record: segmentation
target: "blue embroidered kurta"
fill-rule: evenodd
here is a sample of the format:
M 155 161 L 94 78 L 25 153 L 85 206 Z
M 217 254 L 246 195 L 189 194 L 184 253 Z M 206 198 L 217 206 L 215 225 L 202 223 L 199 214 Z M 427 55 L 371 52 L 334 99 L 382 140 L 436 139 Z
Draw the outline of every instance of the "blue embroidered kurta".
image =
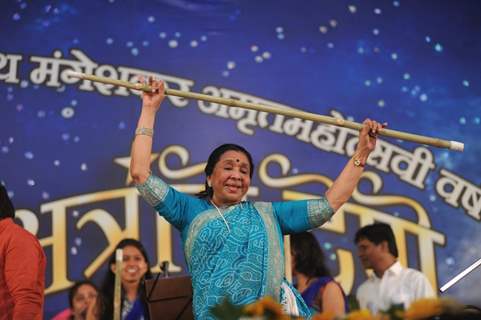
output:
M 276 202 L 253 202 L 247 201 L 224 208 L 219 208 L 226 221 L 221 216 L 217 210 L 209 201 L 191 196 L 176 190 L 152 174 L 145 183 L 137 186 L 142 197 L 160 213 L 164 218 L 181 232 L 186 260 L 192 279 L 194 296 L 193 303 L 194 314 L 197 319 L 212 319 L 210 308 L 218 304 L 227 296 L 234 304 L 249 304 L 268 294 L 280 303 L 285 294 L 281 288 L 284 278 L 283 234 L 295 233 L 305 231 L 320 226 L 332 216 L 333 211 L 325 198 L 311 200 Z M 297 292 L 293 289 L 301 315 L 309 316 L 309 311 Z

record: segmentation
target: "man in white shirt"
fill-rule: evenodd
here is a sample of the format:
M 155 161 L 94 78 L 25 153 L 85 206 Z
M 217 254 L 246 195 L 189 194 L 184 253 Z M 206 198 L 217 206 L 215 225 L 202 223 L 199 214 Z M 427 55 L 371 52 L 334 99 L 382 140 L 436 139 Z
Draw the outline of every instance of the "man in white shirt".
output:
M 403 267 L 397 260 L 398 252 L 393 232 L 390 226 L 384 223 L 376 223 L 364 227 L 358 230 L 355 237 L 355 242 L 358 249 L 358 255 L 364 268 L 369 269 L 373 269 L 373 273 L 369 276 L 367 280 L 360 285 L 357 291 L 356 296 L 361 308 L 368 308 L 371 312 L 376 313 L 382 310 L 387 310 L 392 304 L 403 304 L 406 309 L 412 302 L 424 297 L 435 297 L 435 294 L 426 276 L 417 270 Z

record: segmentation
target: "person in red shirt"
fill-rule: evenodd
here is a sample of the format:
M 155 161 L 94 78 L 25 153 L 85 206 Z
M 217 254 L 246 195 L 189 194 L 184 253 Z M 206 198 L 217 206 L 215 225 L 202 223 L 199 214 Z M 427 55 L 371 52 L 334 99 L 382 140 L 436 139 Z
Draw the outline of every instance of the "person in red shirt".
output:
M 26 230 L 14 223 L 15 210 L 8 196 L 6 189 L 0 185 L 0 312 L 0 320 L 21 319 L 30 319 L 35 320 L 43 318 L 44 289 L 45 278 L 46 258 L 41 246 L 36 237 Z

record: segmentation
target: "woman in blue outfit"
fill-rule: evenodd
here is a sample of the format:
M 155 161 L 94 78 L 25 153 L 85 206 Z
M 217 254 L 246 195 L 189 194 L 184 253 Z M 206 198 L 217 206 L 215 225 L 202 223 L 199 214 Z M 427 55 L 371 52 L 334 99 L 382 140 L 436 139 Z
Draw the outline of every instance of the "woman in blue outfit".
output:
M 255 166 L 250 155 L 243 147 L 231 144 L 222 145 L 213 151 L 208 160 L 205 170 L 206 177 L 205 190 L 196 197 L 176 191 L 158 177 L 151 174 L 150 164 L 154 124 L 156 115 L 164 98 L 164 83 L 150 79 L 150 84 L 155 89 L 153 93 L 144 93 L 141 113 L 132 147 L 131 160 L 131 175 L 141 195 L 161 215 L 181 232 L 187 264 L 192 277 L 194 297 L 193 302 L 194 315 L 198 319 L 212 319 L 209 309 L 226 298 L 238 305 L 251 303 L 264 296 L 270 296 L 280 303 L 288 313 L 309 317 L 310 312 L 298 293 L 284 279 L 284 264 L 282 235 L 300 232 L 320 226 L 350 197 L 363 171 L 363 166 L 368 156 L 375 146 L 376 134 L 383 126 L 375 121 L 366 120 L 360 134 L 360 139 L 355 154 L 322 199 L 299 201 L 275 202 L 260 202 L 242 201 L 249 187 Z
M 332 277 L 324 261 L 324 255 L 319 243 L 313 234 L 309 232 L 301 232 L 303 233 L 294 234 L 290 236 L 293 275 L 296 280 L 296 287 L 307 305 L 313 313 L 329 312 L 340 318 L 348 311 L 348 304 L 346 296 L 341 286 Z

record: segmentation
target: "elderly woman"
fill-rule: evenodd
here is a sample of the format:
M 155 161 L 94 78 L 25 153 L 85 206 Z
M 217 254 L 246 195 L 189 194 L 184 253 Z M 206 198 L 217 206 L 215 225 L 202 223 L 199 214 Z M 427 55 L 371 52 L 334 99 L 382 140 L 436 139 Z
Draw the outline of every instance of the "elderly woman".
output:
M 375 121 L 366 120 L 362 129 L 356 152 L 331 187 L 321 199 L 301 201 L 273 202 L 260 202 L 242 201 L 250 185 L 254 167 L 251 156 L 243 147 L 227 143 L 215 149 L 209 157 L 205 170 L 206 177 L 205 190 L 195 197 L 175 190 L 149 171 L 155 118 L 164 97 L 164 82 L 149 80 L 154 92 L 144 94 L 141 113 L 132 147 L 131 160 L 131 174 L 142 197 L 168 221 L 181 232 L 187 264 L 192 277 L 194 297 L 193 302 L 194 313 L 197 319 L 211 319 L 210 308 L 226 298 L 238 305 L 250 303 L 264 296 L 270 296 L 283 305 L 285 311 L 293 315 L 310 316 L 309 310 L 295 289 L 286 282 L 283 276 L 284 272 L 282 235 L 300 232 L 318 227 L 328 220 L 339 207 L 349 199 L 363 171 L 364 163 L 375 146 L 376 134 L 383 126 Z

